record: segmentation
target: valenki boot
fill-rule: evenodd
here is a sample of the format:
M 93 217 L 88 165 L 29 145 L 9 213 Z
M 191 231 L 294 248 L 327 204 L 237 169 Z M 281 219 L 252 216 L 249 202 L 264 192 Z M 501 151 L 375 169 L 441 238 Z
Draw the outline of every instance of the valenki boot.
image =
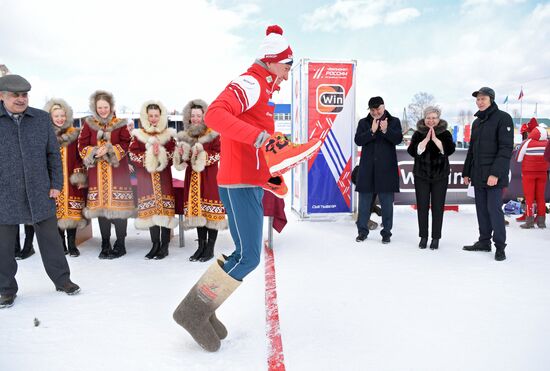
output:
M 525 229 L 529 229 L 534 228 L 535 224 L 534 220 L 534 216 L 528 216 L 525 223 L 520 225 L 521 228 Z
M 176 322 L 190 333 L 194 340 L 204 349 L 210 352 L 218 351 L 221 345 L 220 338 L 213 326 L 211 322 L 211 318 L 216 310 L 238 287 L 242 283 L 229 276 L 222 268 L 221 261 L 216 260 L 207 270 L 192 288 L 173 313 L 173 317 Z
M 542 228 L 546 228 L 545 219 L 545 215 L 541 215 L 543 216 L 537 216 L 536 221 L 537 227 Z

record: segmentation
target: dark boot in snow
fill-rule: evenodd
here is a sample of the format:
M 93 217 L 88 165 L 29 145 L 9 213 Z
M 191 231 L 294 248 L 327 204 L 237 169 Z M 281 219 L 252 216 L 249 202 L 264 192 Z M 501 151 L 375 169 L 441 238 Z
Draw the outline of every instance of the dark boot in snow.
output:
M 463 250 L 468 251 L 478 251 L 491 252 L 491 244 L 489 243 L 483 243 L 479 241 L 476 241 L 473 245 L 469 245 L 463 246 Z
M 420 241 L 418 246 L 419 246 L 420 249 L 426 249 L 427 247 L 427 243 L 428 239 L 425 237 L 421 237 Z
M 198 247 L 194 254 L 188 259 L 191 261 L 197 261 L 202 255 L 206 247 L 206 240 L 204 239 L 199 239 L 198 242 Z
M 433 239 L 432 237 L 432 240 L 430 244 L 430 249 L 433 250 L 438 249 L 439 243 L 439 239 Z
M 152 247 L 150 251 L 145 255 L 145 259 L 153 259 L 158 252 L 158 251 L 160 247 L 160 227 L 156 226 L 154 226 L 149 228 L 150 232 L 150 235 L 152 243 Z
M 98 257 L 100 259 L 112 259 L 112 248 L 109 239 L 102 239 L 101 250 L 101 251 Z
M 161 240 L 161 244 L 159 249 L 157 253 L 154 258 L 155 259 L 160 260 L 165 258 L 169 254 L 168 249 L 169 249 L 170 237 L 171 230 L 168 228 L 162 227 L 161 230 L 161 235 L 162 233 Z
M 173 313 L 173 317 L 175 321 L 190 333 L 193 338 L 201 347 L 210 352 L 214 352 L 219 350 L 221 344 L 220 339 L 213 326 L 210 319 L 214 314 L 215 310 L 237 289 L 241 282 L 236 280 L 227 274 L 222 268 L 219 261 L 216 260 L 207 270 L 192 288 Z
M 117 239 L 114 244 L 112 252 L 112 258 L 118 258 L 126 254 L 125 242 L 125 238 L 117 238 Z
M 495 260 L 498 261 L 502 261 L 506 259 L 506 256 L 504 251 L 504 247 L 497 247 L 496 249 L 495 256 Z
M 208 240 L 205 248 L 203 252 L 203 253 L 199 259 L 199 261 L 204 262 L 205 262 L 213 258 L 214 254 L 213 255 L 216 239 L 217 239 L 218 231 L 214 229 L 209 229 L 208 232 Z
M 34 227 L 31 225 L 26 225 L 24 226 L 25 232 L 25 239 L 24 243 L 23 248 L 20 253 L 16 258 L 16 259 L 21 260 L 23 260 L 35 254 L 35 251 L 33 245 L 34 231 Z
M 72 257 L 77 257 L 81 254 L 80 253 L 76 245 L 76 228 L 74 229 L 67 229 L 67 242 L 69 255 Z

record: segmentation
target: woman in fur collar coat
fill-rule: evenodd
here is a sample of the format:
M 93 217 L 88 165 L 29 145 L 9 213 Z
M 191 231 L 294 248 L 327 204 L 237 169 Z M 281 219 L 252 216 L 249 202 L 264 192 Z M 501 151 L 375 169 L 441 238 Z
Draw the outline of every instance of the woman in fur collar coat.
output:
M 83 189 L 87 182 L 87 176 L 80 157 L 77 146 L 77 139 L 81 130 L 73 127 L 73 112 L 71 107 L 62 99 L 51 99 L 46 104 L 44 110 L 50 113 L 55 133 L 59 144 L 63 171 L 63 187 L 59 196 L 56 200 L 56 209 L 58 224 L 58 229 L 63 241 L 64 250 L 72 256 L 77 257 L 80 253 L 76 246 L 76 230 L 84 228 L 87 224 L 87 220 L 83 217 L 82 212 L 85 205 L 85 193 Z M 67 243 L 65 243 L 65 229 L 67 232 Z
M 84 165 L 87 169 L 89 185 L 86 206 L 83 213 L 87 219 L 98 218 L 102 239 L 100 259 L 111 259 L 120 257 L 126 253 L 125 242 L 127 226 L 127 218 L 134 216 L 135 212 L 132 187 L 130 181 L 127 153 L 131 137 L 127 127 L 127 120 L 116 118 L 114 97 L 111 93 L 99 90 L 90 95 L 90 110 L 93 114 L 85 119 L 78 141 L 78 148 Z M 111 224 L 114 223 L 117 238 L 113 249 L 110 244 Z
M 175 217 L 175 199 L 172 184 L 171 166 L 175 142 L 173 138 L 176 134 L 176 130 L 168 127 L 167 110 L 159 101 L 147 101 L 142 106 L 140 116 L 141 128 L 133 130 L 129 153 L 130 159 L 134 165 L 138 182 L 137 196 L 138 200 L 138 214 L 134 224 L 137 229 L 149 229 L 153 247 L 145 257 L 147 259 L 162 259 L 167 256 L 170 239 L 170 230 L 178 226 L 178 221 Z
M 424 118 L 417 123 L 417 128 L 412 137 L 407 151 L 414 159 L 413 171 L 416 196 L 420 241 L 419 246 L 422 250 L 427 247 L 428 231 L 428 216 L 431 203 L 432 217 L 432 240 L 430 246 L 432 250 L 438 249 L 439 240 L 441 237 L 441 233 L 445 201 L 448 183 L 448 178 L 450 171 L 449 156 L 455 152 L 455 145 L 451 134 L 447 129 L 447 121 L 440 119 L 441 112 L 438 107 L 427 107 L 424 111 Z
M 197 227 L 199 245 L 197 250 L 189 259 L 193 261 L 207 261 L 212 258 L 218 231 L 227 228 L 227 222 L 225 218 L 225 209 L 219 197 L 217 179 L 220 145 L 219 134 L 206 126 L 204 122 L 204 115 L 208 106 L 203 100 L 197 99 L 191 101 L 184 107 L 183 116 L 184 130 L 177 134 L 178 148 L 174 156 L 174 165 L 178 170 L 186 169 L 184 187 L 184 227 L 188 229 Z

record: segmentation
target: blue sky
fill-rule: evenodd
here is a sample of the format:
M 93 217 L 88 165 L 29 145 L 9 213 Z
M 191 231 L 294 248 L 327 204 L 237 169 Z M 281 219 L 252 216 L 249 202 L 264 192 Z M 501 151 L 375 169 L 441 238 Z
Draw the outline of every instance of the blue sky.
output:
M 460 110 L 476 110 L 471 92 L 486 84 L 496 90 L 498 104 L 509 94 L 509 111 L 520 110 L 517 98 L 521 85 L 524 89 L 523 116 L 532 115 L 537 102 L 539 117 L 550 117 L 550 2 L 508 0 L 418 1 L 393 0 L 337 1 L 189 1 L 176 4 L 166 0 L 125 2 L 98 0 L 93 2 L 0 0 L 3 20 L 0 24 L 0 64 L 6 64 L 12 72 L 27 76 L 33 85 L 31 105 L 41 106 L 47 96 L 65 97 L 77 110 L 86 110 L 89 93 L 101 88 L 113 91 L 120 107 L 135 111 L 147 99 L 161 99 L 170 109 L 180 109 L 190 99 L 198 97 L 211 101 L 232 78 L 243 72 L 253 60 L 268 24 L 280 24 L 298 59 L 357 60 L 357 118 L 366 114 L 366 103 L 371 96 L 382 94 L 390 111 L 399 116 L 416 92 L 425 91 L 434 95 L 445 117 L 452 120 Z M 288 85 L 274 99 L 278 102 L 290 102 L 290 89 Z

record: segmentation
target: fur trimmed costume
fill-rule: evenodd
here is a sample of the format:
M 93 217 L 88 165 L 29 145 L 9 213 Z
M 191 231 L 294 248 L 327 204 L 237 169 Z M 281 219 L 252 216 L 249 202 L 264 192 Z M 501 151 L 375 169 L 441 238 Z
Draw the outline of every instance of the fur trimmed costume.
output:
M 211 129 L 207 128 L 204 122 L 200 126 L 190 124 L 191 107 L 200 105 L 205 113 L 208 105 L 200 99 L 191 100 L 183 109 L 184 122 L 184 130 L 177 133 L 178 147 L 184 151 L 182 155 L 178 150 L 174 154 L 174 166 L 179 170 L 185 169 L 184 194 L 184 227 L 188 229 L 199 227 L 205 227 L 209 229 L 222 230 L 227 228 L 227 221 L 225 217 L 225 209 L 219 196 L 217 178 L 220 153 L 220 141 L 219 134 Z
M 100 118 L 96 112 L 95 101 L 95 96 L 99 94 L 111 94 L 101 91 L 96 91 L 90 98 L 90 110 L 94 114 L 86 118 L 78 139 L 78 150 L 85 166 L 88 170 L 88 178 L 89 184 L 86 208 L 84 210 L 84 216 L 89 219 L 97 217 L 104 217 L 108 219 L 126 219 L 134 216 L 135 212 L 132 187 L 130 181 L 127 153 L 131 138 L 125 119 L 119 119 L 114 116 L 114 107 L 111 103 L 111 114 L 105 119 Z M 100 158 L 94 157 L 101 145 L 107 146 L 107 153 Z
M 77 146 L 77 139 L 81 130 L 73 127 L 73 112 L 71 107 L 62 99 L 55 98 L 48 101 L 43 109 L 51 114 L 53 110 L 60 109 L 66 113 L 66 120 L 63 126 L 59 127 L 53 124 L 59 146 L 63 171 L 63 187 L 56 201 L 56 214 L 58 222 L 58 227 L 62 230 L 72 229 L 76 228 L 81 229 L 87 225 L 87 221 L 82 215 L 85 204 L 85 191 L 77 186 L 86 186 L 87 182 L 87 175 L 82 163 Z
M 165 107 L 160 102 L 148 101 L 143 104 L 140 115 L 141 128 L 132 130 L 132 139 L 129 149 L 130 159 L 135 166 L 138 183 L 137 193 L 138 203 L 138 211 L 134 226 L 139 229 L 147 229 L 156 226 L 172 229 L 178 225 L 178 221 L 175 217 L 175 199 L 172 184 L 171 166 L 174 149 L 176 144 L 174 138 L 176 130 L 168 127 L 168 121 Z M 155 104 L 160 107 L 161 117 L 156 127 L 149 122 L 146 107 L 151 104 Z M 158 143 L 158 155 L 154 154 L 154 143 Z

